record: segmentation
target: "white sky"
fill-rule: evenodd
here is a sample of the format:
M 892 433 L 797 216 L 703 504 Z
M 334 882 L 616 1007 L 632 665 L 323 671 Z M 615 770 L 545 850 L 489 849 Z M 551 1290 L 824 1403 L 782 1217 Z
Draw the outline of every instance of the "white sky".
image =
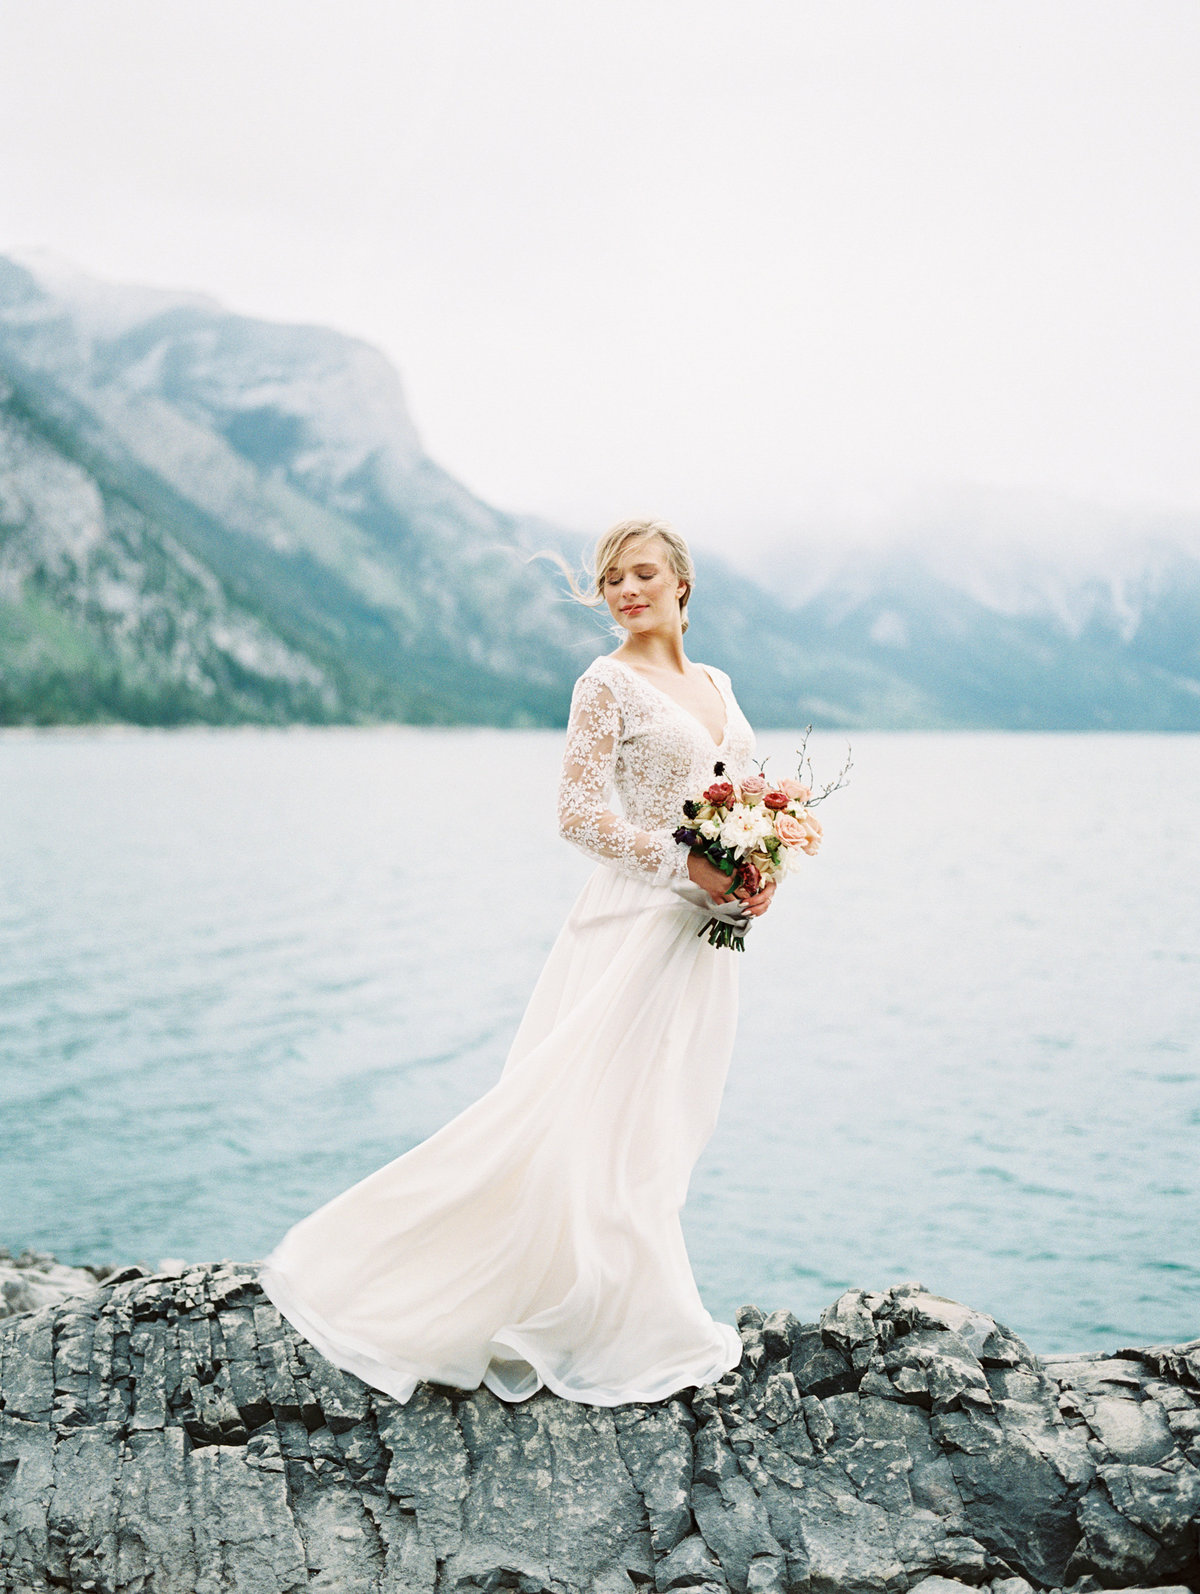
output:
M 208 291 L 243 313 L 333 325 L 376 342 L 397 362 L 429 451 L 486 499 L 592 531 L 625 512 L 662 512 L 697 539 L 788 534 L 822 508 L 885 513 L 906 495 L 957 481 L 1052 489 L 1103 503 L 1200 508 L 1200 9 L 1192 0 L 266 0 L 0 0 L 0 249 L 45 246 L 104 276 Z

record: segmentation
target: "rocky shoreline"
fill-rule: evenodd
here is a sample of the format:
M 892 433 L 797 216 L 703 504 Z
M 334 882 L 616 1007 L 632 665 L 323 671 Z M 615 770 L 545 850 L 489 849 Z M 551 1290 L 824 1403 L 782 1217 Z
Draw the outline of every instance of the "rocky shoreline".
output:
M 746 1306 L 739 1314 L 744 1360 L 720 1382 L 653 1405 L 587 1408 L 543 1392 L 521 1404 L 425 1384 L 405 1407 L 333 1367 L 296 1335 L 258 1288 L 252 1263 L 71 1270 L 44 1253 L 0 1254 L 0 1594 L 79 1590 L 97 1594 L 282 1594 L 317 1589 L 353 1594 L 518 1590 L 523 1594 L 627 1594 L 631 1588 L 721 1594 L 947 1594 L 966 1587 L 1004 1594 L 1054 1589 L 1200 1588 L 1200 1342 L 1042 1359 L 993 1319 L 911 1284 L 843 1294 L 813 1324 Z

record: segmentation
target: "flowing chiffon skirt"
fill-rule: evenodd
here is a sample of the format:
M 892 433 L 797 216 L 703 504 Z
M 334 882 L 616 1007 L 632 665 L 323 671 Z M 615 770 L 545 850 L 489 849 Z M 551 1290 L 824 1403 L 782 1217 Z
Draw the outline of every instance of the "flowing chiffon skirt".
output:
M 715 1380 L 741 1360 L 738 1330 L 713 1319 L 701 1302 L 678 1221 L 693 1165 L 715 1127 L 734 1041 L 739 958 L 697 936 L 705 916 L 670 892 L 601 864 L 588 879 L 547 959 L 496 1084 L 440 1130 L 293 1225 L 262 1262 L 258 1281 L 284 1317 L 330 1361 L 404 1403 L 422 1379 L 469 1389 L 482 1383 L 505 1401 L 523 1401 L 544 1385 L 567 1399 L 600 1406 L 664 1399 L 683 1388 Z

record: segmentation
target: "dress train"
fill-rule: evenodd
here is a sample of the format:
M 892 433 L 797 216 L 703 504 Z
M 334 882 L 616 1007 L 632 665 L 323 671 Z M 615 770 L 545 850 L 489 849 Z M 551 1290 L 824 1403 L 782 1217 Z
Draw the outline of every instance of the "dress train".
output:
M 264 1260 L 259 1282 L 282 1314 L 329 1360 L 404 1403 L 421 1379 L 471 1389 L 482 1383 L 505 1401 L 523 1401 L 544 1384 L 564 1398 L 601 1406 L 660 1400 L 685 1387 L 714 1381 L 741 1359 L 738 1330 L 713 1320 L 700 1301 L 678 1222 L 692 1167 L 715 1125 L 733 1041 L 739 959 L 696 935 L 704 914 L 659 887 L 601 865 L 585 884 L 542 970 L 498 1082 L 442 1129 L 298 1222 Z

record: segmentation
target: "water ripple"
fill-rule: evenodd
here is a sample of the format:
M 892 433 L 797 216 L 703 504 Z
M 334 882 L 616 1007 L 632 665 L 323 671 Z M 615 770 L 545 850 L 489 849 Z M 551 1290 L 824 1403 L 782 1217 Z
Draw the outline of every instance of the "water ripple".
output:
M 854 783 L 830 803 L 821 858 L 782 891 L 740 970 L 743 1014 L 720 1123 L 693 1176 L 684 1227 L 706 1303 L 726 1316 L 747 1299 L 811 1317 L 843 1288 L 913 1279 L 988 1309 L 1045 1352 L 1192 1337 L 1196 1333 L 1200 1086 L 1193 1039 L 1200 1031 L 1200 941 L 1192 883 L 1200 876 L 1200 737 L 856 735 Z M 494 1082 L 540 966 L 589 865 L 556 838 L 552 808 L 560 734 L 377 730 L 0 737 L 0 1093 L 0 1243 L 45 1245 L 73 1262 L 262 1255 L 290 1222 L 427 1136 Z M 497 848 L 474 847 L 460 868 L 410 834 L 408 795 L 433 767 L 450 789 L 489 790 Z M 1112 804 L 1109 774 L 1116 752 L 1138 777 L 1136 807 Z M 513 889 L 513 860 L 537 860 L 537 890 Z M 845 740 L 826 733 L 813 755 L 835 765 Z M 794 744 L 787 732 L 759 736 L 763 751 Z

